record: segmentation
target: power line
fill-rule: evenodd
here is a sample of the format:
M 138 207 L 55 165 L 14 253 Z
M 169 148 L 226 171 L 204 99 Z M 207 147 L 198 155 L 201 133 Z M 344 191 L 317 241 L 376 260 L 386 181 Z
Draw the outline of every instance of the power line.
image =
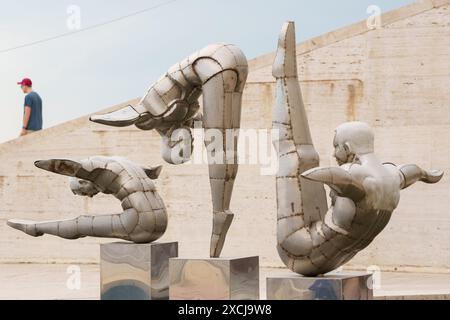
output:
M 74 35 L 83 32 L 95 29 L 123 20 L 151 11 L 170 4 L 180 0 L 170 0 L 153 6 L 152 6 L 117 18 L 100 23 L 96 24 L 74 31 L 72 31 L 46 38 L 23 44 L 5 49 L 0 49 L 0 54 L 32 46 L 54 40 Z

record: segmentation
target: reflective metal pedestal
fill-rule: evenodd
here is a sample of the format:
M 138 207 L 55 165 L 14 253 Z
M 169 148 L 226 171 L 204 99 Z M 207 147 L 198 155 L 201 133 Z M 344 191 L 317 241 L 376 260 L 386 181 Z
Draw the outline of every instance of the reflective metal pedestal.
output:
M 121 242 L 101 244 L 100 249 L 100 253 L 101 259 L 100 263 L 101 295 L 101 300 L 161 300 L 169 298 L 169 258 L 178 256 L 178 242 L 140 244 Z
M 216 258 L 194 259 L 172 258 L 169 263 L 170 277 L 170 300 L 255 300 L 259 299 L 259 257 L 246 257 L 244 258 Z
M 321 277 L 305 277 L 293 273 L 285 275 L 267 277 L 267 299 L 270 300 L 372 300 L 373 296 L 372 285 L 372 274 L 360 273 L 341 272 L 339 273 L 330 273 Z

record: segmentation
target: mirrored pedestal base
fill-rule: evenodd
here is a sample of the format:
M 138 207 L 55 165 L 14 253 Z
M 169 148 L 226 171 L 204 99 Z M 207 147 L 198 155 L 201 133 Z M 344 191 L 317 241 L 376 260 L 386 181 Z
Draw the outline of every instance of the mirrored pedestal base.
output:
M 345 272 L 331 273 L 321 277 L 305 277 L 292 273 L 284 275 L 271 276 L 267 277 L 267 299 L 270 300 L 373 300 L 372 281 L 372 275 L 367 273 Z
M 172 258 L 169 263 L 170 281 L 169 295 L 171 300 L 255 300 L 259 299 L 259 257 L 245 257 L 243 258 L 214 258 L 196 259 Z
M 100 264 L 101 300 L 164 300 L 169 298 L 169 258 L 178 257 L 178 243 L 176 242 L 139 244 L 123 242 L 101 244 L 100 249 Z

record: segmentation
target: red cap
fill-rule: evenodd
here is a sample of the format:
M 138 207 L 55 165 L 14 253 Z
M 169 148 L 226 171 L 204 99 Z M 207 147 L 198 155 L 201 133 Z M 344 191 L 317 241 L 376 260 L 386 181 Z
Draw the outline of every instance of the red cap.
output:
M 22 81 L 17 83 L 18 85 L 31 87 L 32 86 L 32 82 L 31 79 L 27 78 L 24 78 Z

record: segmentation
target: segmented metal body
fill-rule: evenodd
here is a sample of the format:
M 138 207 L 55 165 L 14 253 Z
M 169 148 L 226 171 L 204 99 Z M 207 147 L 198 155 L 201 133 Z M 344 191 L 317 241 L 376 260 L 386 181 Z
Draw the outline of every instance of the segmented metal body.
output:
M 135 108 L 138 113 L 143 116 L 135 123 L 139 128 L 146 130 L 155 128 L 165 134 L 167 129 L 184 125 L 188 126 L 199 110 L 198 99 L 203 92 L 210 89 L 203 87 L 210 81 L 215 82 L 216 86 L 218 81 L 225 92 L 238 94 L 242 93 L 248 73 L 248 67 L 246 57 L 239 48 L 231 44 L 212 44 L 194 53 L 182 61 L 172 66 L 165 75 L 152 84 L 144 96 Z M 204 99 L 204 112 L 211 117 L 221 110 L 220 101 Z M 241 111 L 236 104 L 240 99 L 240 95 L 234 95 L 236 110 L 231 110 L 232 106 L 228 106 L 230 110 L 222 110 L 228 113 L 235 112 L 238 119 Z M 216 123 L 218 128 L 223 127 L 224 123 Z M 218 95 L 216 99 L 222 98 Z
M 13 227 L 33 236 L 39 236 L 45 234 L 50 234 L 69 239 L 75 239 L 86 236 L 99 237 L 118 238 L 139 243 L 148 243 L 156 240 L 162 236 L 167 226 L 167 212 L 162 199 L 158 194 L 154 184 L 149 177 L 152 173 L 150 169 L 143 168 L 124 158 L 95 156 L 78 162 L 57 159 L 38 161 L 36 165 L 46 170 L 65 175 L 78 178 L 93 184 L 93 188 L 98 191 L 115 196 L 121 203 L 124 212 L 116 214 L 93 215 L 82 215 L 73 219 L 41 222 L 14 220 L 9 221 L 8 224 Z
M 374 155 L 374 135 L 370 126 L 365 123 L 356 121 L 343 123 L 336 129 L 334 141 L 336 159 L 343 164 L 339 167 L 319 167 L 319 156 L 314 148 L 297 75 L 296 48 L 294 25 L 290 22 L 285 24 L 281 34 L 272 73 L 277 80 L 277 96 L 273 119 L 273 128 L 279 131 L 279 137 L 273 141 L 279 156 L 279 171 L 277 175 L 277 246 L 279 254 L 285 265 L 295 272 L 309 276 L 320 275 L 331 271 L 347 262 L 356 254 L 369 245 L 386 226 L 399 202 L 401 190 L 419 181 L 427 183 L 436 183 L 442 178 L 443 172 L 438 170 L 426 171 L 415 165 L 411 164 L 398 167 L 390 163 L 382 164 Z M 330 187 L 331 207 L 327 206 L 324 184 Z
M 279 170 L 277 176 L 277 249 L 282 260 L 292 271 L 305 275 L 317 275 L 331 271 L 348 261 L 359 251 L 368 245 L 385 226 L 389 220 L 392 210 L 375 210 L 372 205 L 365 203 L 366 199 L 359 203 L 351 199 L 337 196 L 332 190 L 331 196 L 332 206 L 328 209 L 325 191 L 323 184 L 305 179 L 300 175 L 308 170 L 319 166 L 319 156 L 314 148 L 298 81 L 295 49 L 296 43 L 293 23 L 284 26 L 279 42 L 279 46 L 273 69 L 273 73 L 277 80 L 277 99 L 273 117 L 273 128 L 279 131 L 279 138 L 273 141 L 279 155 Z M 351 168 L 343 166 L 347 171 Z
M 161 153 L 164 160 L 173 164 L 179 164 L 190 160 L 193 134 L 189 135 L 195 119 L 201 120 L 204 129 L 209 131 L 205 132 L 205 143 L 207 148 L 213 212 L 213 224 L 210 249 L 210 255 L 216 258 L 220 255 L 228 229 L 234 216 L 229 207 L 234 183 L 238 168 L 237 144 L 241 115 L 242 96 L 248 73 L 247 59 L 241 50 L 234 45 L 218 43 L 210 45 L 198 51 L 170 68 L 168 72 L 152 84 L 144 96 L 136 106 L 128 106 L 111 114 L 91 116 L 91 121 L 113 126 L 125 126 L 133 124 L 144 130 L 156 129 L 162 138 Z M 198 98 L 203 95 L 203 114 L 200 116 Z M 180 138 L 178 129 L 186 129 Z M 207 147 L 214 141 L 212 149 Z
M 116 157 L 102 157 L 96 156 L 80 162 L 84 168 L 91 169 L 91 173 L 97 168 L 103 169 L 96 177 L 91 180 L 95 185 L 100 186 L 102 191 L 106 193 L 110 193 L 120 200 L 123 209 L 123 213 L 109 216 L 92 216 L 93 234 L 85 234 L 89 236 L 101 236 L 110 232 L 115 237 L 121 238 L 135 242 L 151 242 L 156 240 L 162 236 L 166 229 L 168 220 L 166 208 L 162 199 L 159 195 L 153 182 L 148 176 L 144 168 L 124 158 Z M 97 232 L 95 226 L 98 219 L 110 219 L 111 230 L 103 228 L 102 232 Z

